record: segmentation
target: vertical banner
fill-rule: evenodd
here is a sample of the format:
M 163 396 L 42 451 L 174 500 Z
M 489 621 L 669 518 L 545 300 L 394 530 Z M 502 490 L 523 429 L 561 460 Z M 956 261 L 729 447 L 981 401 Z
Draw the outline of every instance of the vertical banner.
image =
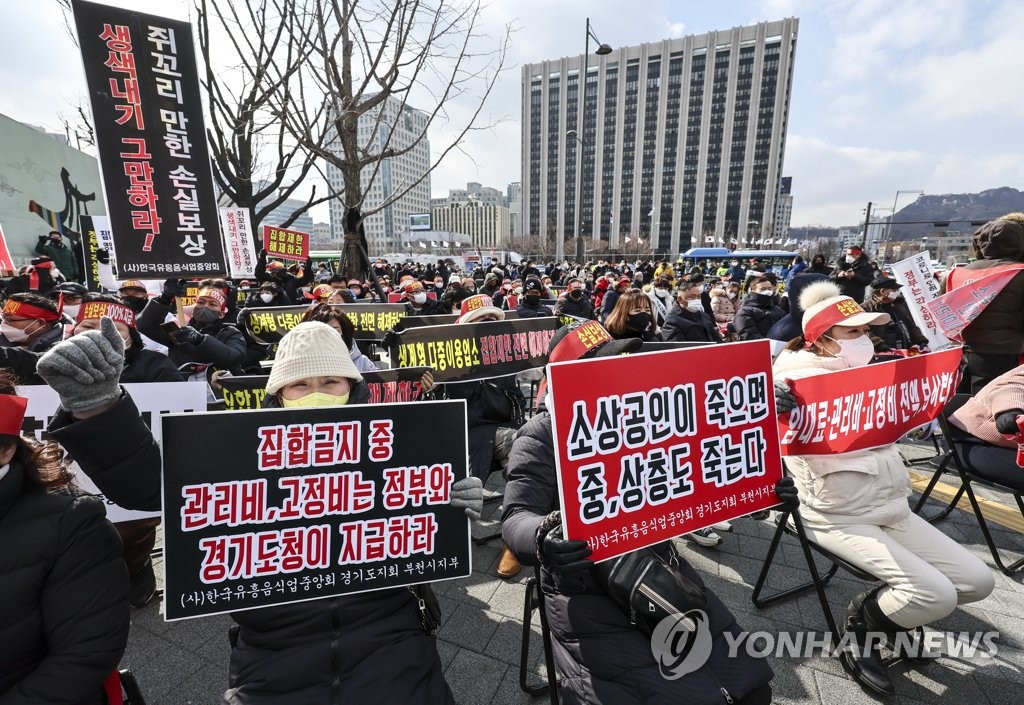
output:
M 98 258 L 99 244 L 99 239 L 92 216 L 82 215 L 80 219 L 81 237 L 79 242 L 82 252 L 84 266 L 83 279 L 84 284 L 91 292 L 98 292 L 102 290 L 100 279 L 100 263 Z
M 306 233 L 269 226 L 264 226 L 263 241 L 263 246 L 267 253 L 268 259 L 287 259 L 305 262 L 309 256 L 310 236 Z
M 229 275 L 232 279 L 250 278 L 255 276 L 255 250 L 249 210 L 242 208 L 219 208 L 221 228 L 224 238 L 228 261 Z
M 693 531 L 779 504 L 774 487 L 783 474 L 771 373 L 770 345 L 764 340 L 551 364 L 549 370 L 560 503 L 566 538 L 588 541 L 595 561 L 609 559 Z
M 926 304 L 938 296 L 940 289 L 931 266 L 929 253 L 921 252 L 913 256 L 895 263 L 891 267 L 895 280 L 904 286 L 903 297 L 919 330 L 928 338 L 928 347 L 933 350 L 939 350 L 948 347 L 952 344 L 939 328 L 938 323 Z
M 224 254 L 217 225 L 217 208 L 205 131 L 191 28 L 189 23 L 78 0 L 72 2 L 91 104 L 108 212 L 117 248 L 120 278 L 204 277 L 225 275 Z
M 0 270 L 4 270 L 9 271 L 13 274 L 16 270 L 8 250 L 2 227 L 0 227 Z
M 165 619 L 173 620 L 462 577 L 470 575 L 469 522 L 463 509 L 451 506 L 451 485 L 468 474 L 466 408 L 461 400 L 417 404 L 365 405 L 163 416 Z

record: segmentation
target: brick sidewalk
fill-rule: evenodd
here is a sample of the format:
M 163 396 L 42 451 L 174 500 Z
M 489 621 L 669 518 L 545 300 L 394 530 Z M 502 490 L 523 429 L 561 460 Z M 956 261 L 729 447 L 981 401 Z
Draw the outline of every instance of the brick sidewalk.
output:
M 518 674 L 525 581 L 530 574 L 526 568 L 514 582 L 494 577 L 500 542 L 473 548 L 473 574 L 468 578 L 435 585 L 445 618 L 437 643 L 448 682 L 460 705 L 505 705 L 547 702 L 529 698 L 518 689 Z M 956 631 L 999 631 L 997 658 L 962 660 L 943 658 L 924 666 L 896 665 L 893 672 L 899 694 L 888 703 L 903 705 L 926 703 L 969 703 L 973 705 L 1018 705 L 1024 686 L 1024 576 L 1009 578 L 997 572 L 995 593 L 980 603 L 965 606 L 929 629 Z M 229 617 L 214 617 L 170 623 L 164 622 L 158 602 L 133 612 L 132 632 L 123 664 L 134 671 L 149 705 L 211 704 L 219 702 L 227 682 Z M 770 522 L 739 519 L 718 548 L 703 549 L 681 539 L 682 552 L 729 607 L 747 631 L 809 630 L 823 633 L 825 623 L 814 591 L 759 611 L 751 602 L 751 593 L 774 529 Z M 878 703 L 847 676 L 836 659 L 820 657 L 811 659 L 769 658 L 776 674 L 774 681 L 775 703 L 829 705 Z M 938 527 L 992 566 L 992 561 L 973 516 L 958 510 Z M 795 540 L 786 537 L 768 582 L 775 589 L 806 579 L 807 571 Z M 825 590 L 837 620 L 842 619 L 848 601 L 866 585 L 841 571 Z M 1024 536 L 996 528 L 997 545 L 1024 554 Z M 542 674 L 539 626 L 534 618 L 530 671 Z M 1011 498 L 992 492 L 982 492 L 993 499 L 1014 505 Z M 498 506 L 491 504 L 486 507 L 493 519 Z M 945 481 L 957 484 L 948 474 Z

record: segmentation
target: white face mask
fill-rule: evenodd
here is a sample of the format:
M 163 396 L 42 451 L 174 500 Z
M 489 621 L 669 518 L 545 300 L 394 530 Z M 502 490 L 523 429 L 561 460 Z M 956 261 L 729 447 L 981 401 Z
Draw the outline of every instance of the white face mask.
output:
M 260 298 L 263 303 L 270 303 L 273 299 L 275 295 L 268 293 L 260 293 Z
M 726 296 L 730 299 L 735 299 L 737 295 L 735 292 L 729 291 L 731 292 L 727 292 Z
M 698 312 L 703 310 L 703 305 L 700 299 L 694 299 L 686 302 L 686 307 L 689 311 L 694 312 Z
M 850 339 L 836 340 L 830 337 L 829 338 L 839 346 L 840 352 L 834 356 L 844 358 L 850 367 L 859 367 L 868 364 L 874 355 L 874 346 L 869 337 L 865 335 L 854 339 Z
M 897 291 L 893 291 L 886 294 L 886 298 L 891 301 L 894 301 L 900 298 L 901 292 Z
M 852 255 L 846 255 L 845 259 L 846 263 L 851 264 L 855 262 L 856 258 Z
M 81 304 L 72 305 L 68 304 L 63 306 L 63 313 L 69 317 L 73 320 L 76 319 L 77 316 L 81 307 Z
M 415 292 L 412 297 L 413 302 L 417 304 L 421 304 L 425 303 L 427 297 L 425 292 Z
M 30 335 L 27 331 L 18 328 L 11 324 L 5 322 L 0 324 L 0 332 L 10 343 L 20 343 L 25 342 L 29 339 Z

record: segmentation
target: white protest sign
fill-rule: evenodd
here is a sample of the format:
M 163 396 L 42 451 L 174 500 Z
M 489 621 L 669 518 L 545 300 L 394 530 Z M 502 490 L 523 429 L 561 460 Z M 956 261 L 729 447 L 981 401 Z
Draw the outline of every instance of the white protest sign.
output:
M 248 210 L 243 208 L 220 208 L 219 213 L 221 228 L 225 240 L 227 258 L 231 279 L 249 278 L 255 276 L 255 247 Z
M 124 387 L 131 396 L 145 421 L 153 431 L 154 437 L 159 444 L 162 425 L 159 420 L 160 414 L 187 412 L 206 411 L 206 392 L 207 384 L 190 382 L 124 384 Z M 40 438 L 60 405 L 58 393 L 48 385 L 28 385 L 18 387 L 18 394 L 29 399 L 22 430 L 24 434 Z M 161 512 L 147 512 L 127 510 L 106 499 L 87 475 L 78 467 L 77 463 L 72 463 L 76 484 L 86 491 L 99 497 L 105 504 L 108 518 L 112 523 L 159 516 Z
M 98 246 L 108 252 L 109 260 L 107 264 L 99 263 L 99 282 L 102 287 L 115 292 L 118 288 L 115 274 L 116 270 L 116 257 L 109 216 L 93 216 L 93 225 L 96 231 Z
M 940 350 L 951 346 L 952 344 L 939 327 L 937 322 L 928 310 L 924 308 L 924 304 L 938 296 L 940 288 L 935 278 L 927 252 L 921 252 L 892 265 L 893 276 L 903 286 L 902 293 L 915 323 L 928 340 L 928 347 L 933 350 Z

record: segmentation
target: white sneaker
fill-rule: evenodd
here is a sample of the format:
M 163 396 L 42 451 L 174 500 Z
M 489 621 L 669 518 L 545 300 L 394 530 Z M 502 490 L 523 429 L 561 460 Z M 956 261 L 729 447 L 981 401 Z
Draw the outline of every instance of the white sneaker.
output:
M 732 531 L 733 528 L 730 522 L 726 521 L 722 521 L 714 524 L 710 527 L 716 531 L 727 532 Z
M 721 537 L 710 527 L 708 527 L 691 533 L 687 534 L 687 538 L 704 547 L 713 547 L 719 545 L 722 541 Z

